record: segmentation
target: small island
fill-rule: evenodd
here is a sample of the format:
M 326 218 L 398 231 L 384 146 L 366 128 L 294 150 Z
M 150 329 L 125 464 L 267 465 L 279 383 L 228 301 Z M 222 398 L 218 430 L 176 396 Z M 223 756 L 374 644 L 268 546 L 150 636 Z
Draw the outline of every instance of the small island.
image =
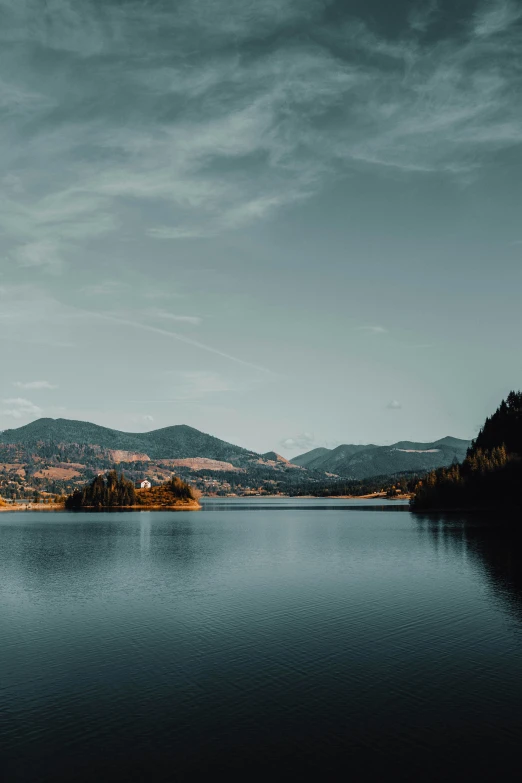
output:
M 175 476 L 166 482 L 158 486 L 147 486 L 143 488 L 138 488 L 121 473 L 111 470 L 105 476 L 101 474 L 97 476 L 82 489 L 76 490 L 64 500 L 66 510 L 121 509 L 158 510 L 197 510 L 201 508 L 198 498 L 198 493 L 187 483 Z

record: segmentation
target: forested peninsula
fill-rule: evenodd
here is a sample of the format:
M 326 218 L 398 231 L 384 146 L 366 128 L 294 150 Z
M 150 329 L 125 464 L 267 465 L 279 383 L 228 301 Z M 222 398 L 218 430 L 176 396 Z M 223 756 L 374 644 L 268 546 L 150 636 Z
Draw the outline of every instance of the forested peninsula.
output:
M 132 481 L 128 480 L 123 474 L 113 470 L 108 472 L 106 476 L 100 474 L 82 489 L 74 491 L 65 501 L 65 508 L 71 510 L 115 508 L 158 509 L 172 509 L 195 510 L 200 508 L 196 491 L 189 484 L 174 476 L 168 481 L 160 485 L 144 489 L 137 489 Z
M 494 414 L 487 419 L 478 436 L 472 443 L 463 462 L 430 472 L 425 478 L 417 483 L 411 503 L 412 508 L 416 510 L 443 509 L 477 509 L 499 507 L 522 509 L 522 392 L 512 391 L 500 405 Z

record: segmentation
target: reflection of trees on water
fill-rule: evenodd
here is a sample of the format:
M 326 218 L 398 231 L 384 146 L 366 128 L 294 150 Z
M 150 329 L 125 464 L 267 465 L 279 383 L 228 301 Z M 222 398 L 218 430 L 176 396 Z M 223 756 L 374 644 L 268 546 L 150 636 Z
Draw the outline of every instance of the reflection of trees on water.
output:
M 500 511 L 493 517 L 479 517 L 475 515 L 433 514 L 414 513 L 414 517 L 418 523 L 428 534 L 437 548 L 440 546 L 457 548 L 463 556 L 471 558 L 482 567 L 496 593 L 506 600 L 522 615 L 522 529 L 518 520 L 504 511 Z

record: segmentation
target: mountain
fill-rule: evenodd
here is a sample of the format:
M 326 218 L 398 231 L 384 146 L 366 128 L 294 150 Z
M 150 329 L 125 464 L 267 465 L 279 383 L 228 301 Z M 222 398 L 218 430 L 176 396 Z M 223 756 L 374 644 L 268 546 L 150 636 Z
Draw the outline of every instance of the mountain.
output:
M 363 479 L 379 475 L 388 475 L 409 471 L 422 472 L 436 468 L 450 465 L 454 462 L 463 460 L 471 442 L 447 436 L 437 441 L 428 443 L 401 441 L 390 446 L 344 444 L 332 450 L 316 449 L 315 452 L 321 452 L 316 456 L 312 456 L 312 451 L 297 458 L 297 464 L 304 464 L 308 470 L 321 471 L 352 479 Z
M 245 458 L 257 456 L 252 452 L 219 439 L 186 425 L 178 425 L 143 433 L 128 433 L 99 426 L 91 423 L 73 420 L 43 418 L 22 427 L 3 431 L 0 435 L 0 443 L 15 444 L 36 448 L 38 444 L 47 443 L 59 444 L 70 443 L 93 446 L 118 451 L 136 452 L 147 455 L 152 459 L 166 459 L 200 457 L 223 461 L 230 461 L 234 458 Z
M 293 464 L 303 467 L 308 467 L 308 464 L 315 460 L 316 458 L 324 456 L 330 453 L 332 450 L 324 447 L 319 447 L 314 449 L 303 454 L 299 455 L 295 457 L 290 460 Z
M 378 447 L 371 444 L 366 445 L 350 444 L 343 444 L 331 450 L 326 454 L 319 456 L 307 464 L 307 469 L 338 473 L 337 467 L 342 465 L 353 456 L 360 452 L 370 450 Z

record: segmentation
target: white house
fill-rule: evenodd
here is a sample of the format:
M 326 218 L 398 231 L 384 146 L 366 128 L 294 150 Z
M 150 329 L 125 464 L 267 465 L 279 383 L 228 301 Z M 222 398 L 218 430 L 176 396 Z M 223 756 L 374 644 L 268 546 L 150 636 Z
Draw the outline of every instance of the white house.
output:
M 148 479 L 143 479 L 136 482 L 136 487 L 139 488 L 143 489 L 147 489 L 151 488 L 152 484 L 151 483 Z

